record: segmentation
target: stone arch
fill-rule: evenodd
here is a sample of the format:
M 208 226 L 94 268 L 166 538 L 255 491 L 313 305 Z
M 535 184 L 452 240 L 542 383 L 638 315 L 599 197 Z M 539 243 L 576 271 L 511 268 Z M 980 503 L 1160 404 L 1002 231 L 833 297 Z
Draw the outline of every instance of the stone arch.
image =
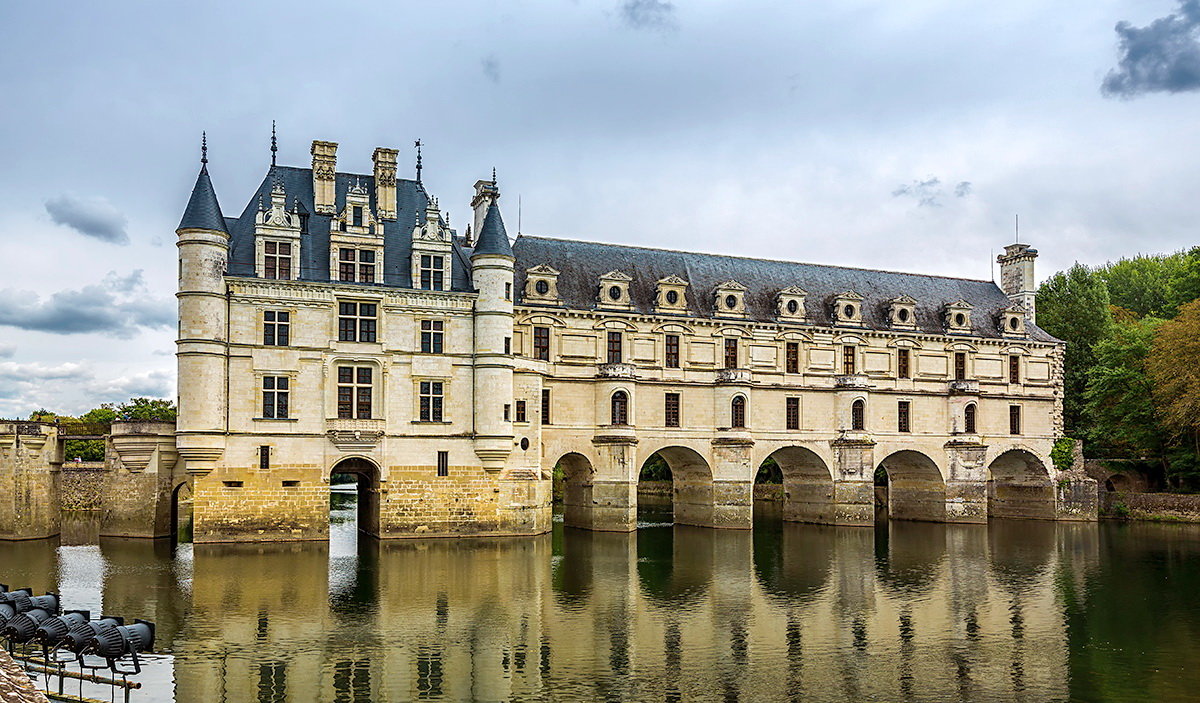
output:
M 694 448 L 678 445 L 667 445 L 645 453 L 647 459 L 656 453 L 666 461 L 672 475 L 672 505 L 674 520 L 677 524 L 687 524 L 701 526 L 714 526 L 715 512 L 715 501 L 713 473 L 708 459 Z
M 189 502 L 193 494 L 194 489 L 189 478 L 180 482 L 172 488 L 170 495 L 169 516 L 169 533 L 172 538 L 177 540 L 179 537 L 179 527 L 181 516 L 182 518 L 180 502 Z M 189 534 L 192 529 L 189 527 Z M 190 534 L 187 540 L 190 541 Z
M 923 453 L 913 450 L 900 450 L 887 455 L 878 465 L 876 472 L 876 488 L 883 488 L 882 497 L 877 489 L 877 500 L 882 500 L 886 509 L 886 516 L 892 519 L 944 522 L 946 517 L 946 492 L 942 472 L 935 461 Z
M 834 493 L 833 476 L 828 464 L 821 456 L 811 449 L 800 446 L 784 446 L 774 450 L 760 461 L 758 465 L 769 459 L 774 459 L 782 474 L 783 488 L 783 515 L 783 521 L 827 524 L 834 522 Z
M 380 467 L 372 460 L 363 456 L 354 455 L 341 458 L 329 469 L 330 478 L 334 474 L 351 474 L 356 478 L 357 488 L 357 530 L 378 537 L 380 533 Z
M 990 517 L 1036 519 L 1055 519 L 1055 488 L 1045 461 L 1032 452 L 1023 448 L 1012 448 L 1001 453 L 988 465 L 988 513 Z
M 555 467 L 561 467 L 563 474 L 563 518 L 565 526 L 589 528 L 593 527 L 593 489 L 594 465 L 585 455 L 577 452 L 568 452 L 560 457 L 555 463 Z

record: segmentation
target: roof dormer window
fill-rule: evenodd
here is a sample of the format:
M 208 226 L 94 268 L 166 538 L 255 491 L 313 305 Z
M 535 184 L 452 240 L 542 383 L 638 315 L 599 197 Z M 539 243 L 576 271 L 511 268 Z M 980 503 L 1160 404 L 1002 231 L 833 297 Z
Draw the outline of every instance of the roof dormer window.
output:
M 714 315 L 721 317 L 746 317 L 745 294 L 747 287 L 735 280 L 730 280 L 716 286 L 714 293 Z

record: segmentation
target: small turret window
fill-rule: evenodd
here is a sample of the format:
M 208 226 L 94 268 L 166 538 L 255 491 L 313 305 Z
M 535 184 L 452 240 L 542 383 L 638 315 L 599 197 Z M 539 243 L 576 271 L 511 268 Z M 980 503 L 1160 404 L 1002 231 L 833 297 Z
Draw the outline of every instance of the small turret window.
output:
M 846 305 L 843 310 L 844 316 L 848 319 L 852 319 L 855 314 L 855 307 L 852 305 Z
M 737 306 L 737 297 L 734 295 L 727 295 L 725 298 L 725 304 L 728 309 L 735 309 Z
M 623 426 L 628 424 L 628 395 L 623 391 L 618 391 L 611 397 L 611 424 Z
M 620 300 L 622 292 L 620 287 L 615 285 L 609 287 L 608 292 L 610 299 L 615 301 Z
M 964 412 L 964 429 L 967 434 L 975 434 L 977 429 L 977 410 L 976 405 L 974 403 L 966 405 Z
M 857 399 L 852 403 L 851 410 L 851 429 L 857 431 L 861 431 L 865 429 L 865 402 L 861 399 Z
M 789 314 L 796 314 L 799 309 L 799 303 L 795 300 L 789 300 L 787 303 L 786 308 Z
M 731 403 L 731 427 L 739 429 L 746 427 L 746 400 L 744 396 L 736 396 Z
M 544 295 L 548 294 L 549 290 L 549 283 L 544 280 L 538 280 L 535 284 L 535 291 L 540 295 Z
M 901 323 L 907 323 L 910 317 L 908 309 L 904 308 L 900 308 L 897 313 L 898 319 Z
M 1016 331 L 1018 330 L 1020 323 L 1017 317 L 1011 317 L 1009 321 L 1009 326 L 1011 330 Z
M 966 319 L 965 315 L 962 313 L 956 313 L 954 317 L 955 325 L 960 327 L 965 325 Z
M 671 305 L 677 305 L 679 298 L 678 292 L 674 290 L 671 290 L 666 293 L 666 297 L 667 303 Z

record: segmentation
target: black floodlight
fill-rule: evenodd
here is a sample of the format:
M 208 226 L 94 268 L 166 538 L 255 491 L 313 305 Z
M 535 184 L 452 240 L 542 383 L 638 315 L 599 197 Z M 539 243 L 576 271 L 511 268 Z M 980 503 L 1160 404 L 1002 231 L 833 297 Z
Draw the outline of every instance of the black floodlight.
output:
M 137 674 L 141 671 L 138 653 L 151 651 L 154 643 L 155 627 L 153 623 L 138 619 L 131 625 L 101 625 L 83 653 L 94 654 L 107 660 L 109 668 L 115 673 L 124 674 Z M 133 670 L 122 670 L 116 666 L 116 660 L 128 655 L 132 657 Z

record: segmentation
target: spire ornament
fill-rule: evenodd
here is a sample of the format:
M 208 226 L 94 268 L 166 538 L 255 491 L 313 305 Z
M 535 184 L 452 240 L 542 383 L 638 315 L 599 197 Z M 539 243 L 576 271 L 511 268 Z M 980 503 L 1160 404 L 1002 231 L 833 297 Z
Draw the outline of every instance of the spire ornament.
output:
M 206 131 L 202 131 L 202 154 L 201 163 L 205 165 L 208 163 L 207 152 Z
M 416 180 L 418 184 L 422 183 L 422 143 L 418 138 L 414 143 L 417 152 L 416 161 Z
M 276 124 L 275 120 L 272 120 L 271 149 L 271 165 L 273 169 L 276 165 L 277 150 L 278 152 L 276 133 Z

